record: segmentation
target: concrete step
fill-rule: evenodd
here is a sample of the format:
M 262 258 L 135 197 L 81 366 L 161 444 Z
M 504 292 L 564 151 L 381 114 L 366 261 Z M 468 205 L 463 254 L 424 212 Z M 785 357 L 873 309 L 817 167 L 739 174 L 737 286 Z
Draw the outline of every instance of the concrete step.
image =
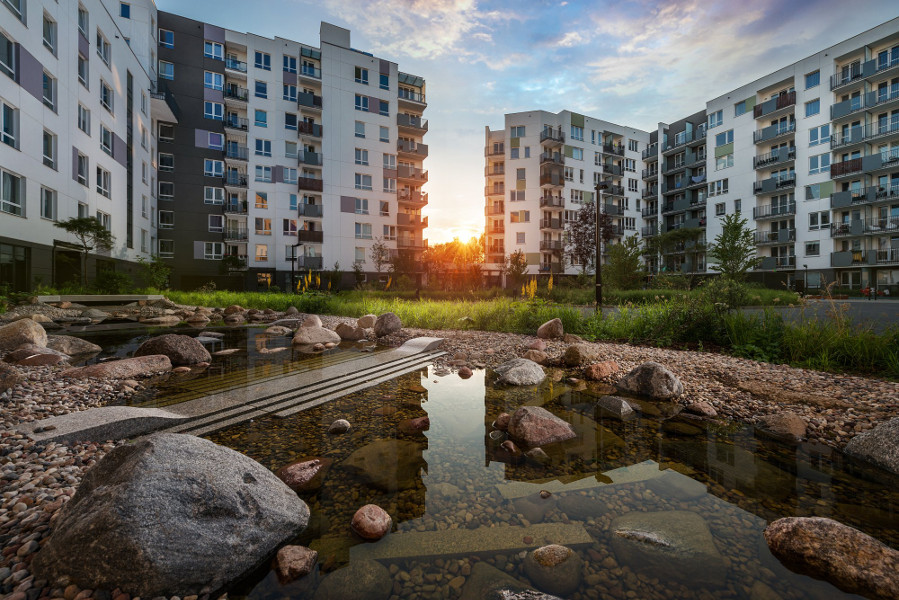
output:
M 601 473 L 588 473 L 577 476 L 567 476 L 565 480 L 553 479 L 544 479 L 529 481 L 508 481 L 497 485 L 497 489 L 503 497 L 510 500 L 539 494 L 542 490 L 550 491 L 554 494 L 650 480 L 656 478 L 662 477 L 666 471 L 660 469 L 660 465 L 653 460 L 647 460 L 640 463 L 615 469 Z

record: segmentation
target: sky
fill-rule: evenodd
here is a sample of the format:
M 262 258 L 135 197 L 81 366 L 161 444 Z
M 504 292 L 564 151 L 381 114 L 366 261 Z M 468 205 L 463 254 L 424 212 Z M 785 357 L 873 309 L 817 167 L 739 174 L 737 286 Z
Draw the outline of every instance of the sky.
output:
M 426 78 L 429 156 L 424 164 L 429 173 L 429 206 L 422 212 L 430 218 L 426 236 L 432 244 L 479 235 L 484 230 L 484 127 L 503 128 L 503 114 L 530 110 L 571 111 L 647 130 L 704 109 L 706 101 L 899 15 L 897 0 L 596 0 L 499 0 L 156 0 L 158 9 L 265 37 L 278 36 L 317 46 L 321 20 L 350 29 L 352 46 L 399 64 L 399 70 Z

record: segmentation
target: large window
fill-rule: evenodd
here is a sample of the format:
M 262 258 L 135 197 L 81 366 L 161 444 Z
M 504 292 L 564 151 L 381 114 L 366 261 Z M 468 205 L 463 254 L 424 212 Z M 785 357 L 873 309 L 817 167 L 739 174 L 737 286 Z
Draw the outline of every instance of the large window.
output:
M 18 111 L 10 105 L 0 101 L 0 142 L 5 144 L 14 148 L 18 148 Z
M 174 64 L 170 62 L 159 60 L 158 63 L 158 74 L 159 78 L 169 80 L 174 80 Z
M 43 74 L 43 104 L 52 110 L 56 111 L 57 84 L 56 79 L 51 76 L 46 70 Z
M 583 127 L 576 126 L 572 125 L 571 128 L 571 139 L 574 140 L 583 141 L 584 131 Z
M 809 174 L 828 173 L 830 170 L 830 154 L 826 153 L 809 157 Z
M 204 104 L 204 118 L 216 120 L 224 120 L 224 105 L 220 103 L 205 101 Z
M 209 260 L 221 260 L 223 257 L 223 242 L 204 242 L 204 259 Z M 159 248 L 162 248 L 161 243 Z
M 355 225 L 355 238 L 360 239 L 372 239 L 372 227 L 370 223 L 360 223 L 356 222 Z
M 708 114 L 708 128 L 712 128 L 717 127 L 723 124 L 723 110 L 718 110 L 718 111 Z
M 369 203 L 368 199 L 360 198 L 355 198 L 355 214 L 369 214 Z
M 204 86 L 207 88 L 217 90 L 223 90 L 223 76 L 221 73 L 217 73 L 208 71 L 204 71 Z
M 89 89 L 89 60 L 79 53 L 77 58 L 78 80 L 84 87 Z
M 269 140 L 259 139 L 255 139 L 255 154 L 261 156 L 272 157 L 272 142 Z
M 254 65 L 255 67 L 263 70 L 270 71 L 271 69 L 271 57 L 269 54 L 257 51 L 255 53 L 255 60 Z
M 354 74 L 355 82 L 363 84 L 368 86 L 369 80 L 369 73 L 368 69 L 357 66 L 354 69 Z
M 223 161 L 210 159 L 204 159 L 204 176 L 213 177 L 224 177 L 224 165 Z
M 360 138 L 366 138 L 365 131 L 365 123 L 360 121 L 355 121 L 355 137 Z
M 96 167 L 96 188 L 97 192 L 106 197 L 111 198 L 111 173 L 99 166 Z
M 89 186 L 89 173 L 88 175 L 89 164 L 88 157 L 79 153 L 76 160 L 76 178 L 77 182 L 84 186 Z
M 255 96 L 259 98 L 267 99 L 268 95 L 267 94 L 267 83 L 263 81 L 255 80 Z
M 217 42 L 205 41 L 204 44 L 204 57 L 219 60 L 223 60 L 223 45 Z
M 100 129 L 100 141 L 101 149 L 106 153 L 111 156 L 113 155 L 113 135 L 111 131 L 101 124 Z
M 52 20 L 45 14 L 43 17 L 43 45 L 55 55 L 56 55 L 57 49 L 57 26 L 56 22 Z
M 255 181 L 259 182 L 270 183 L 272 182 L 272 168 L 267 166 L 258 166 L 258 164 L 255 168 Z
M 725 145 L 734 142 L 733 129 L 720 133 L 716 135 L 716 147 Z
M 816 99 L 805 103 L 805 116 L 808 117 L 819 114 L 820 112 L 820 99 Z
M 255 233 L 258 235 L 272 235 L 271 226 L 271 218 L 260 218 L 256 217 L 255 220 Z
M 826 124 L 819 127 L 814 127 L 809 129 L 809 146 L 813 146 L 821 144 L 830 144 L 830 124 Z
M 525 126 L 511 126 L 510 129 L 510 137 L 525 137 Z
M 267 127 L 267 112 L 263 110 L 256 109 L 254 115 L 254 124 L 259 127 Z
M 372 176 L 364 174 L 356 173 L 355 176 L 355 188 L 363 190 L 372 190 Z
M 820 71 L 815 71 L 805 75 L 805 89 L 809 89 L 818 86 L 820 83 Z
M 8 171 L 2 170 L 0 173 L 0 211 L 18 216 L 24 216 L 25 182 L 23 178 Z
M 2 72 L 11 78 L 15 79 L 15 44 L 0 31 L 0 72 Z
M 102 33 L 98 27 L 96 37 L 97 55 L 108 65 L 110 64 L 111 50 L 110 44 Z
M 53 221 L 57 220 L 57 196 L 55 191 L 42 187 L 41 189 L 40 204 L 41 218 Z
M 224 188 L 214 187 L 204 187 L 204 204 L 221 205 L 224 203 L 225 192 Z
M 171 31 L 163 29 L 159 29 L 158 34 L 159 44 L 161 47 L 172 48 L 174 47 L 174 33 Z
M 356 148 L 355 151 L 355 164 L 360 165 L 369 165 L 369 159 L 368 150 L 364 149 Z
M 283 55 L 283 71 L 291 73 L 297 73 L 297 58 L 293 56 Z

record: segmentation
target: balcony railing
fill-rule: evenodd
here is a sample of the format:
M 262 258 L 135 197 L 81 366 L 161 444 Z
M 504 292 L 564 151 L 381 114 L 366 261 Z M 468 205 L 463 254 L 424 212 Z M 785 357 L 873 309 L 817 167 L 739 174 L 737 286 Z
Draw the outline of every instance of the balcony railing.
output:
M 505 256 L 503 248 L 488 248 L 487 253 L 487 257 L 486 262 L 489 264 L 503 264 L 505 261 Z
M 405 248 L 422 249 L 427 248 L 427 240 L 419 240 L 398 238 L 397 243 L 397 248 Z
M 428 173 L 426 170 L 400 165 L 397 170 L 397 178 L 403 180 L 410 180 L 418 184 L 422 184 L 428 182 Z
M 641 197 L 644 198 L 655 198 L 658 194 L 658 186 L 653 186 L 651 187 L 646 187 L 642 190 Z
M 649 225 L 641 227 L 641 237 L 652 237 L 658 235 L 658 229 L 657 225 Z
M 485 167 L 485 176 L 505 176 L 505 171 L 503 165 L 495 164 L 497 165 L 489 166 Z
M 297 103 L 299 107 L 311 108 L 320 110 L 323 106 L 323 98 L 313 93 L 305 92 L 297 94 Z
M 426 144 L 400 139 L 397 143 L 397 147 L 398 153 L 415 155 L 416 158 L 423 159 L 428 156 L 428 147 Z
M 226 242 L 245 241 L 248 239 L 248 228 L 226 228 L 224 232 L 224 239 Z
M 307 151 L 303 151 L 299 153 L 298 159 L 299 163 L 307 165 L 316 166 L 323 166 L 323 154 L 314 152 Z
M 500 145 L 499 147 L 495 148 L 491 148 L 485 149 L 485 156 L 505 156 L 504 145 Z
M 399 112 L 397 115 L 397 126 L 415 130 L 422 132 L 426 132 L 428 129 L 428 121 L 418 116 L 413 116 Z
M 228 255 L 223 258 L 223 262 L 229 272 L 239 272 L 248 270 L 248 257 L 245 255 Z
M 880 89 L 856 96 L 835 104 L 831 106 L 831 119 L 834 120 L 849 116 L 860 111 L 870 109 L 876 108 L 885 104 L 899 100 L 899 85 L 893 84 L 891 86 Z
M 768 153 L 757 156 L 753 158 L 753 165 L 754 169 L 766 168 L 790 161 L 795 159 L 795 147 L 789 147 L 787 148 L 780 148 Z
M 777 124 L 766 127 L 753 133 L 753 141 L 757 144 L 771 140 L 794 133 L 796 128 L 795 122 L 791 122 L 785 125 Z
M 784 94 L 780 94 L 776 97 L 755 106 L 753 110 L 754 118 L 758 119 L 769 115 L 779 110 L 796 105 L 796 92 L 792 91 Z
M 541 219 L 540 224 L 540 229 L 548 229 L 559 230 L 563 229 L 563 222 L 559 219 Z
M 565 183 L 562 173 L 558 172 L 554 173 L 549 173 L 541 175 L 539 179 L 539 183 L 541 186 L 556 187 L 564 187 Z
M 428 196 L 427 192 L 414 191 L 410 192 L 403 190 L 397 194 L 398 201 L 419 206 L 425 206 L 428 202 Z
M 899 248 L 889 248 L 885 249 L 877 250 L 876 259 L 877 264 L 887 264 L 892 265 L 899 264 Z
M 620 165 L 616 165 L 602 164 L 602 171 L 604 174 L 621 175 L 622 173 L 622 169 Z
M 223 205 L 223 213 L 226 215 L 246 215 L 248 211 L 248 206 L 247 202 L 228 202 Z
M 563 242 L 556 240 L 540 240 L 540 251 L 559 251 L 563 250 Z
M 241 117 L 231 116 L 224 119 L 223 124 L 225 128 L 234 129 L 244 131 L 248 131 L 248 119 Z
M 796 177 L 794 172 L 789 174 L 776 176 L 760 181 L 753 182 L 753 193 L 757 195 L 762 194 L 774 193 L 794 188 L 796 184 Z
M 624 214 L 624 207 L 609 203 L 605 203 L 601 205 L 601 212 L 608 215 L 613 216 L 619 216 Z
M 297 233 L 297 237 L 299 242 L 310 243 L 323 243 L 323 231 L 319 230 L 298 230 Z
M 225 186 L 233 187 L 246 188 L 248 187 L 248 178 L 246 174 L 236 173 L 227 173 L 224 182 Z
M 862 158 L 856 158 L 832 164 L 830 170 L 831 177 L 834 178 L 851 175 L 862 171 Z
M 229 85 L 224 88 L 224 98 L 243 102 L 247 102 L 249 97 L 248 89 L 239 86 Z
M 795 215 L 796 211 L 796 202 L 791 203 L 770 205 L 772 204 L 758 206 L 753 209 L 753 219 L 771 218 L 775 218 Z
M 625 151 L 625 147 L 621 144 L 603 144 L 602 149 L 603 153 L 616 155 L 623 156 Z
M 796 256 L 782 256 L 778 257 L 770 256 L 765 257 L 761 257 L 761 262 L 757 270 L 767 271 L 782 270 L 791 270 L 795 269 L 796 263 Z
M 655 205 L 649 205 L 651 206 L 646 206 L 641 210 L 641 214 L 643 218 L 657 216 L 658 212 L 658 207 Z
M 504 224 L 500 222 L 491 226 L 487 230 L 487 234 L 501 234 L 505 232 Z
M 831 149 L 835 150 L 839 148 L 854 144 L 870 142 L 880 138 L 892 135 L 899 134 L 899 115 L 883 123 L 875 122 L 868 125 L 849 128 L 845 133 L 841 132 L 835 134 L 831 136 Z
M 858 81 L 878 75 L 888 70 L 899 66 L 899 56 L 889 53 L 884 61 L 879 58 L 874 58 L 864 62 L 851 65 L 845 69 L 838 69 L 836 73 L 830 77 L 830 83 L 832 91 L 851 84 Z
M 539 207 L 544 208 L 564 208 L 565 202 L 563 197 L 559 196 L 544 195 L 540 199 Z
M 562 264 L 557 262 L 552 263 L 543 263 L 539 265 L 539 272 L 544 273 L 549 273 L 554 274 L 563 273 L 564 269 Z
M 314 137 L 322 137 L 322 126 L 319 124 L 315 124 L 303 121 L 303 122 L 298 123 L 298 134 L 303 135 Z
M 545 143 L 543 142 L 560 144 L 564 143 L 565 139 L 564 134 L 560 129 L 554 130 L 551 128 L 544 128 L 540 135 L 540 143 Z
M 756 231 L 754 234 L 754 240 L 757 245 L 780 244 L 785 243 L 794 242 L 796 238 L 796 229 L 782 229 L 777 231 Z
M 497 203 L 497 204 L 486 207 L 485 210 L 486 215 L 491 216 L 500 215 L 504 215 L 504 203 Z
M 543 152 L 540 156 L 540 164 L 551 163 L 562 165 L 565 163 L 565 158 L 563 154 L 558 152 Z
M 889 186 L 873 186 L 860 190 L 849 190 L 832 194 L 831 199 L 831 208 L 842 208 L 853 206 L 876 203 L 883 201 L 895 201 L 899 200 L 899 184 Z
M 419 92 L 413 92 L 406 88 L 398 88 L 398 98 L 401 100 L 406 100 L 418 103 L 426 104 L 425 95 Z
M 623 196 L 625 195 L 624 188 L 619 185 L 608 185 L 603 191 L 603 195 Z
M 321 270 L 323 267 L 323 257 L 317 256 L 298 256 L 293 259 L 295 268 L 298 270 Z
M 323 192 L 323 180 L 315 178 L 307 177 L 299 177 L 297 181 L 299 190 L 305 190 Z
M 234 144 L 229 144 L 226 148 L 225 153 L 225 157 L 229 159 L 239 160 L 244 161 L 248 161 L 248 147 Z
M 397 216 L 397 225 L 403 227 L 410 227 L 415 228 L 428 226 L 428 217 L 424 217 L 417 215 L 403 213 L 399 213 Z
M 654 169 L 643 169 L 641 174 L 643 179 L 648 179 L 657 177 L 659 173 L 658 168 Z
M 309 218 L 323 218 L 323 205 L 302 203 L 298 205 L 298 215 Z
M 225 68 L 230 70 L 239 72 L 243 73 L 247 73 L 247 63 L 236 59 L 230 58 L 225 58 Z
M 317 79 L 321 79 L 322 76 L 321 69 L 313 66 L 302 66 L 299 75 L 305 77 Z
M 894 235 L 899 232 L 899 216 L 895 216 L 885 217 L 871 217 L 864 219 L 855 219 L 848 222 L 831 223 L 831 237 L 851 237 L 865 235 Z

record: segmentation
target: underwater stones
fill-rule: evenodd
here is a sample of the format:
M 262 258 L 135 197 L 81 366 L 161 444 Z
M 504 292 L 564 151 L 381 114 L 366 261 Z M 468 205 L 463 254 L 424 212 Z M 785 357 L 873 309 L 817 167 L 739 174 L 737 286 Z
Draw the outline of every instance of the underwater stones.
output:
M 357 326 L 355 327 L 345 323 L 339 323 L 335 329 L 335 331 L 342 340 L 351 341 L 358 341 L 364 339 L 365 335 L 364 329 Z
M 224 319 L 224 323 L 227 325 L 238 325 L 244 323 L 246 320 L 243 315 L 238 313 L 227 315 Z
M 40 347 L 46 347 L 48 338 L 45 330 L 41 325 L 30 319 L 21 319 L 0 327 L 0 352 L 12 350 L 24 344 L 33 344 Z
M 895 577 L 899 569 L 899 551 L 890 548 L 867 534 L 833 520 L 820 517 L 790 517 L 777 520 L 768 525 L 764 533 L 769 549 L 783 564 L 795 572 L 826 580 L 845 592 L 880 600 L 899 598 L 899 578 Z
M 386 567 L 374 560 L 359 560 L 350 562 L 347 566 L 332 572 L 324 577 L 314 595 L 312 600 L 385 600 L 390 596 L 392 588 L 392 580 Z
M 365 540 L 374 541 L 380 539 L 389 532 L 392 526 L 392 520 L 389 514 L 379 506 L 372 504 L 368 504 L 358 509 L 352 518 L 350 525 L 351 530 L 357 535 Z
M 147 325 L 163 326 L 170 327 L 176 325 L 181 322 L 181 318 L 173 315 L 164 315 L 162 316 L 151 317 L 140 320 L 141 323 Z
M 357 327 L 365 329 L 373 328 L 377 319 L 377 316 L 372 314 L 367 314 L 357 320 Z
M 707 488 L 704 484 L 689 477 L 671 470 L 668 470 L 661 476 L 646 481 L 646 486 L 650 489 L 657 495 L 663 498 L 670 498 L 682 501 L 691 500 L 705 496 L 707 492 Z
M 340 463 L 340 467 L 349 469 L 359 474 L 372 486 L 385 491 L 392 491 L 412 489 L 420 482 L 421 469 L 426 467 L 426 463 L 422 456 L 422 446 L 418 442 L 395 440 L 379 440 L 370 443 L 356 450 Z
M 285 585 L 310 573 L 317 561 L 318 553 L 304 546 L 289 545 L 281 548 L 273 561 L 272 566 L 281 585 Z
M 602 361 L 597 363 L 594 363 L 585 368 L 584 373 L 585 378 L 593 381 L 597 381 L 605 379 L 619 372 L 620 368 L 616 361 Z
M 598 349 L 595 345 L 584 343 L 573 344 L 567 347 L 563 355 L 563 361 L 565 365 L 572 367 L 580 366 L 582 363 L 596 361 L 599 357 L 599 353 Z
M 712 586 L 724 585 L 727 571 L 726 562 L 716 547 L 710 531 L 704 519 L 696 513 L 687 511 L 642 512 L 635 511 L 616 518 L 611 522 L 612 546 L 620 563 L 631 565 L 636 570 L 658 577 L 667 577 L 681 581 Z
M 523 568 L 526 575 L 539 590 L 556 595 L 566 596 L 574 592 L 580 586 L 583 570 L 583 561 L 572 549 L 559 545 L 553 544 L 538 548 L 528 553 L 523 562 Z
M 510 419 L 508 429 L 509 434 L 514 438 L 524 442 L 528 447 L 543 446 L 571 439 L 577 436 L 570 424 L 541 407 L 531 406 L 525 406 L 516 410 Z
M 845 447 L 845 453 L 867 461 L 893 472 L 899 474 L 899 416 L 882 423 L 870 430 L 853 437 Z
M 498 366 L 494 370 L 500 376 L 498 382 L 510 385 L 523 386 L 536 385 L 542 382 L 545 378 L 545 374 L 541 366 L 530 360 L 522 358 L 507 361 Z
M 288 327 L 280 325 L 272 325 L 265 329 L 265 334 L 271 336 L 285 336 L 293 334 L 293 330 Z
M 387 312 L 378 316 L 373 326 L 375 335 L 381 337 L 389 335 L 398 331 L 402 328 L 402 322 L 396 314 L 392 312 Z
M 293 344 L 298 345 L 306 345 L 325 344 L 330 343 L 339 344 L 341 340 L 340 336 L 334 331 L 323 327 L 314 325 L 306 326 L 305 322 L 297 331 L 293 339 Z
M 138 357 L 150 355 L 165 355 L 170 359 L 173 365 L 189 365 L 211 361 L 211 356 L 207 349 L 196 339 L 186 335 L 172 334 L 167 334 L 146 340 L 135 352 L 133 356 Z
M 428 416 L 407 419 L 399 423 L 398 428 L 400 432 L 409 435 L 421 434 L 430 428 L 430 421 Z
M 268 469 L 243 454 L 191 435 L 156 434 L 112 450 L 86 473 L 72 500 L 66 503 L 32 565 L 36 578 L 50 580 L 53 587 L 73 583 L 86 590 L 119 588 L 134 596 L 206 595 L 233 582 L 265 560 L 280 543 L 299 534 L 310 519 L 306 504 Z
M 608 505 L 602 500 L 596 497 L 595 493 L 589 492 L 587 494 L 576 492 L 571 492 L 558 495 L 558 507 L 571 519 L 585 521 L 589 519 L 595 519 L 608 511 Z
M 558 339 L 564 337 L 564 329 L 562 321 L 558 318 L 555 318 L 546 322 L 539 327 L 537 331 L 537 337 L 541 339 Z
M 97 309 L 87 309 L 81 312 L 81 316 L 86 318 L 90 318 L 94 323 L 104 320 L 110 316 L 109 314 L 101 310 Z
M 337 419 L 331 423 L 328 429 L 328 434 L 341 434 L 349 432 L 352 428 L 350 422 L 344 419 Z
M 669 421 L 664 421 L 661 427 L 662 431 L 670 435 L 690 437 L 700 435 L 704 432 L 702 429 L 691 424 L 680 421 Z
M 689 413 L 706 417 L 717 417 L 717 412 L 711 404 L 705 401 L 692 401 L 686 405 L 685 410 Z
M 781 412 L 762 417 L 760 420 L 761 425 L 764 432 L 776 438 L 790 440 L 799 440 L 805 437 L 806 433 L 807 425 L 806 421 L 800 415 L 790 412 Z
M 596 404 L 606 413 L 620 420 L 627 420 L 635 417 L 636 413 L 627 400 L 619 396 L 606 395 L 599 398 Z
M 102 350 L 100 346 L 76 337 L 63 335 L 52 335 L 47 338 L 47 347 L 71 356 L 81 354 L 96 353 Z
M 316 457 L 294 462 L 281 468 L 276 472 L 276 476 L 295 492 L 314 492 L 320 488 L 327 473 L 333 463 L 333 459 Z
M 515 598 L 515 593 L 528 591 L 528 587 L 508 574 L 484 562 L 477 562 L 471 569 L 471 573 L 462 590 L 461 600 L 494 600 Z
M 655 362 L 647 362 L 638 366 L 623 377 L 617 384 L 619 390 L 638 394 L 659 400 L 674 399 L 684 393 L 684 386 L 676 376 L 663 365 Z
M 149 355 L 140 357 L 110 361 L 81 367 L 72 368 L 61 372 L 58 376 L 78 379 L 89 378 L 116 378 L 121 379 L 152 375 L 162 372 L 172 371 L 172 363 L 166 355 Z

